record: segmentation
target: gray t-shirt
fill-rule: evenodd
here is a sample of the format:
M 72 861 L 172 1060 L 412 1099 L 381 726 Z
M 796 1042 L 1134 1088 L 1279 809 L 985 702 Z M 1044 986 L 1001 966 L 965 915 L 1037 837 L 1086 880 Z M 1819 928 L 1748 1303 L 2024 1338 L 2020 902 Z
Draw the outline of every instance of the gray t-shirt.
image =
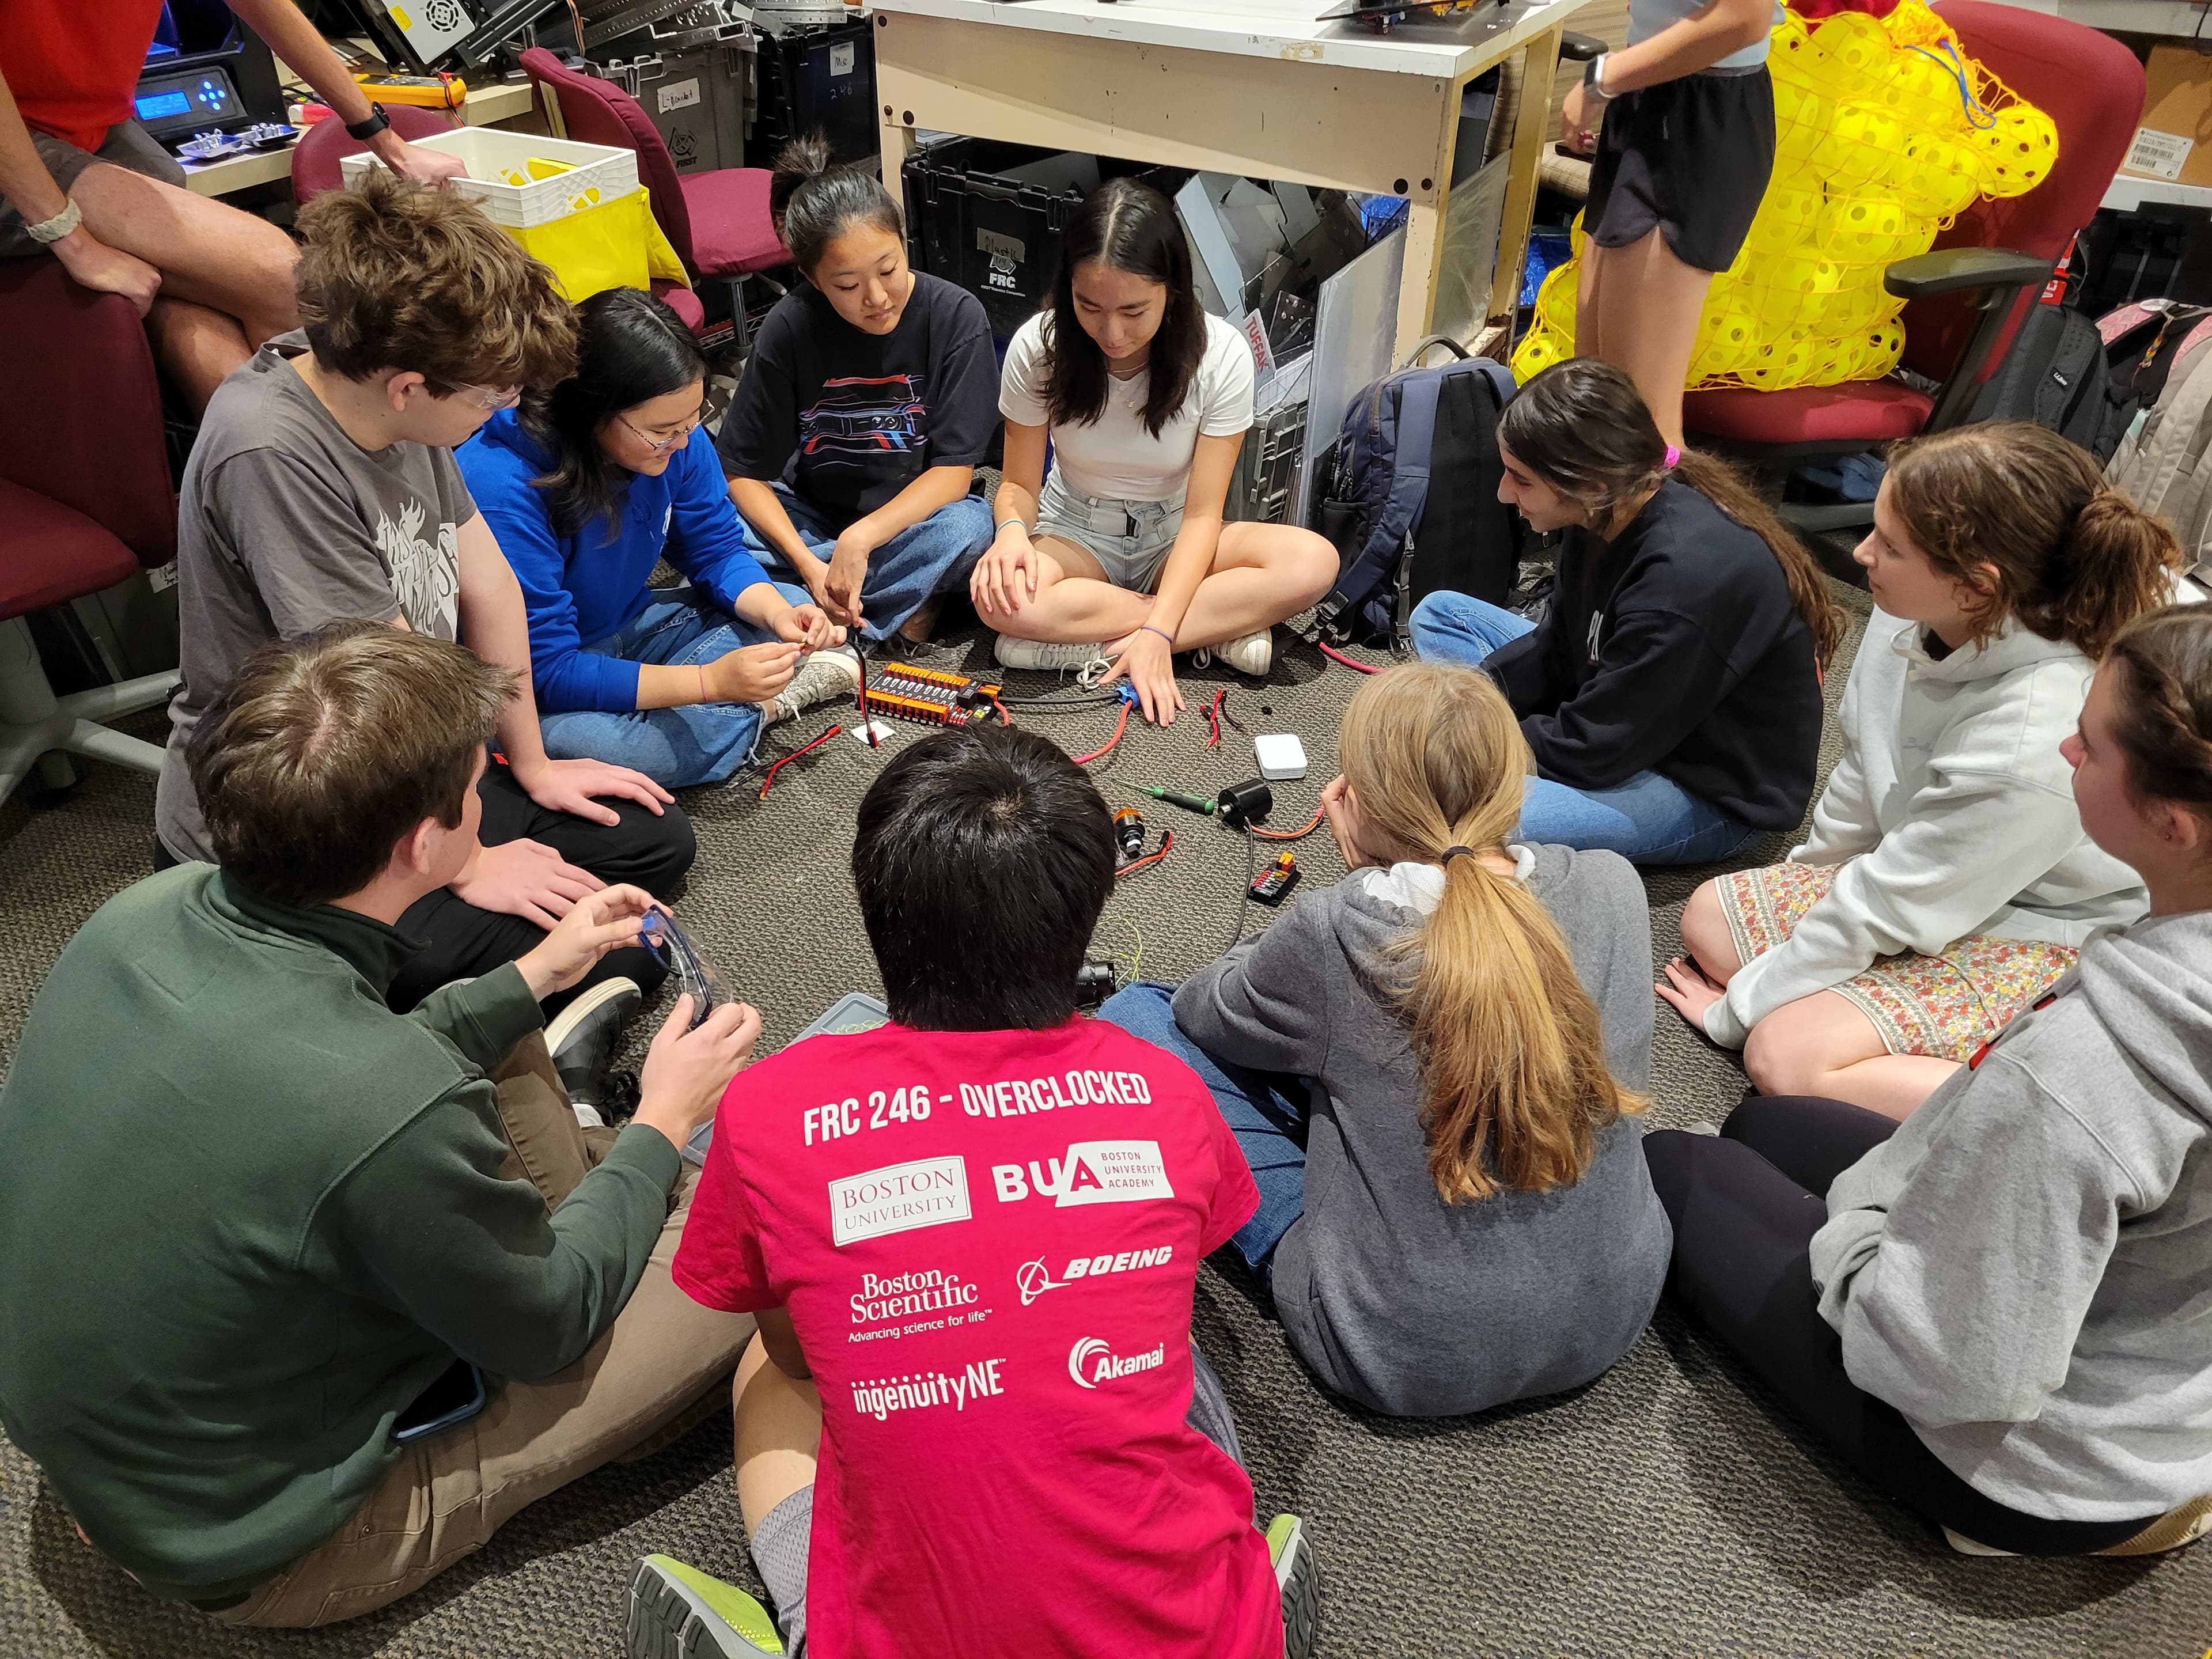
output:
M 212 859 L 183 752 L 198 718 L 254 649 L 343 619 L 405 620 L 413 629 L 450 641 L 458 636 L 458 532 L 477 511 L 449 451 L 404 441 L 372 453 L 355 443 L 288 362 L 307 349 L 301 332 L 275 338 L 222 384 L 208 409 L 180 487 L 178 569 L 182 684 L 170 707 L 173 728 L 157 791 L 156 834 L 179 858 Z

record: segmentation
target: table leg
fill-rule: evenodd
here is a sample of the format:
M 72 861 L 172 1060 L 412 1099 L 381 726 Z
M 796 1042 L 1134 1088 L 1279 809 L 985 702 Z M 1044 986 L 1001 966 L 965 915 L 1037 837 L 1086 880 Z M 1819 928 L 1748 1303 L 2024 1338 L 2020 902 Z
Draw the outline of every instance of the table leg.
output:
M 1556 136 L 1557 118 L 1549 100 L 1558 61 L 1560 34 L 1556 29 L 1531 40 L 1523 51 L 1522 88 L 1511 143 L 1510 167 L 1488 320 L 1511 325 L 1518 303 L 1525 256 L 1538 186 L 1538 173 L 1544 146 Z
M 901 204 L 903 211 L 902 173 L 904 161 L 919 147 L 915 129 L 898 120 L 886 106 L 881 118 L 881 166 L 883 180 L 894 202 Z

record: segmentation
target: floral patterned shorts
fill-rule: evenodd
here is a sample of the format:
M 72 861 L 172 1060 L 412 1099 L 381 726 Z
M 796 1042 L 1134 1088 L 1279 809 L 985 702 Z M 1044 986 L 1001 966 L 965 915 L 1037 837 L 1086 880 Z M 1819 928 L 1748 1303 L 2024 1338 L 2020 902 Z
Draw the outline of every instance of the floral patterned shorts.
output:
M 2076 961 L 2078 950 L 2060 945 L 1979 934 L 1960 939 L 1936 957 L 1908 952 L 1884 958 L 1844 983 L 1829 988 L 1864 1012 L 1892 1054 L 1923 1055 L 1965 1062 L 2018 1014 L 2033 1005 Z M 1835 868 L 1787 863 L 1727 874 L 1717 878 L 1723 907 L 1740 960 L 1747 962 L 1783 943 L 1834 880 Z

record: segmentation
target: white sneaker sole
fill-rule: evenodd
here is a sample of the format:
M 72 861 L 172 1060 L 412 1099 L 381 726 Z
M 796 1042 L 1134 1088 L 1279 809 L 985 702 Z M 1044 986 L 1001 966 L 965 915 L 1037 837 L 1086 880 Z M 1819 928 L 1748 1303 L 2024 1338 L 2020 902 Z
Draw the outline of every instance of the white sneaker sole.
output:
M 569 1036 L 594 1012 L 626 992 L 642 998 L 641 988 L 625 976 L 614 976 L 604 981 L 576 996 L 545 1028 L 544 1036 L 549 1054 L 557 1054 Z

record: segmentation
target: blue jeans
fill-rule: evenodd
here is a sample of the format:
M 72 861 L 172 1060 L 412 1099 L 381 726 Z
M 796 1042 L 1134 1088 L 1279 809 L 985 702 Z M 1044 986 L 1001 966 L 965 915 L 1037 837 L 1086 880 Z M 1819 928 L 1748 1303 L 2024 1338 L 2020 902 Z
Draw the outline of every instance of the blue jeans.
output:
M 751 759 L 763 726 L 761 710 L 751 703 L 710 702 L 637 711 L 568 711 L 539 715 L 545 750 L 554 758 L 591 758 L 630 767 L 670 788 L 720 782 Z M 592 653 L 655 665 L 702 665 L 732 650 L 775 640 L 770 631 L 722 611 L 705 594 L 687 584 L 659 592 L 635 619 L 605 639 L 582 648 Z M 793 604 L 811 603 L 805 589 L 779 583 L 779 591 Z
M 1239 1253 L 1265 1284 L 1272 1285 L 1272 1256 L 1279 1241 L 1303 1213 L 1307 1109 L 1298 1096 L 1305 1086 L 1297 1079 L 1274 1077 L 1218 1060 L 1194 1043 L 1176 1024 L 1170 1007 L 1174 988 L 1154 982 L 1138 982 L 1116 992 L 1100 1008 L 1097 1016 L 1182 1060 L 1206 1082 L 1225 1122 L 1240 1145 L 1260 1194 L 1259 1208 L 1232 1239 Z
M 1640 866 L 1714 862 L 1733 852 L 1756 832 L 1659 773 L 1647 769 L 1611 789 L 1585 791 L 1540 776 L 1528 781 L 1518 834 L 1523 842 L 1616 851 Z M 1417 653 L 1424 658 L 1476 667 L 1498 647 L 1534 630 L 1534 624 L 1511 611 L 1462 592 L 1437 592 L 1423 600 L 1413 611 L 1409 627 Z
M 995 534 L 991 508 L 981 497 L 965 496 L 939 509 L 928 518 L 899 533 L 872 554 L 861 592 L 865 639 L 873 642 L 896 630 L 933 595 L 962 587 Z M 777 482 L 773 487 L 795 529 L 816 556 L 828 562 L 842 525 Z M 781 580 L 796 577 L 787 560 L 739 515 L 747 545 L 771 576 Z

